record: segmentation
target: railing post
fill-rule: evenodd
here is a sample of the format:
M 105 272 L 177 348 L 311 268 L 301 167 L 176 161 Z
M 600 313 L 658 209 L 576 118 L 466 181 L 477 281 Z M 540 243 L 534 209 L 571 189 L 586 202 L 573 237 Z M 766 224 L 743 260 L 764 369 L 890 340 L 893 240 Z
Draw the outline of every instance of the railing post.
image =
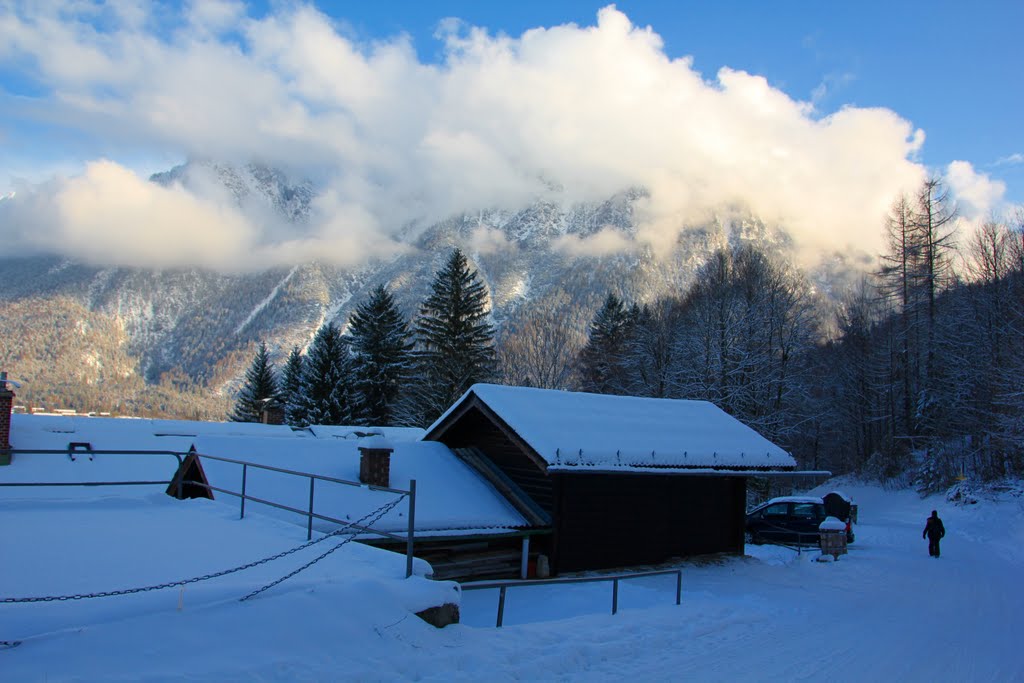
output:
M 503 617 L 506 594 L 506 586 L 502 585 L 500 588 L 498 610 L 497 614 L 496 627 L 502 627 L 503 621 Z
M 410 480 L 408 522 L 406 552 L 406 579 L 412 575 L 414 554 L 415 512 L 416 486 L 416 479 Z
M 613 582 L 612 609 L 612 613 L 614 616 L 617 612 L 618 604 L 618 595 L 619 579 L 614 577 Z
M 243 464 L 242 471 L 241 503 L 240 512 L 240 519 L 244 519 L 246 495 L 247 473 L 247 464 Z
M 310 540 L 312 535 L 313 516 L 314 496 L 315 477 L 310 476 L 309 499 L 308 521 L 307 530 L 307 540 Z
M 181 477 L 178 478 L 176 489 L 177 499 L 182 500 L 184 499 L 183 494 L 183 488 L 185 473 L 183 470 L 181 473 Z
M 530 538 L 528 535 L 523 537 L 522 543 L 521 562 L 520 575 L 521 573 L 521 579 L 528 579 L 528 570 L 529 552 Z

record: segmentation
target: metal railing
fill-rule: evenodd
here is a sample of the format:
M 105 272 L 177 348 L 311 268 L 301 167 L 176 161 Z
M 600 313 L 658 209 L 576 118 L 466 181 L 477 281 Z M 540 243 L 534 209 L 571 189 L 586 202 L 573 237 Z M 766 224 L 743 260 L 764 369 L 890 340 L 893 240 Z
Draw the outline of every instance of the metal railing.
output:
M 209 460 L 241 465 L 241 491 L 236 491 L 192 480 L 186 482 L 203 488 L 239 498 L 240 502 L 240 519 L 244 518 L 246 500 L 305 516 L 307 520 L 307 540 L 312 539 L 313 523 L 314 519 L 357 529 L 362 532 L 396 540 L 406 542 L 406 577 L 411 576 L 412 570 L 415 529 L 416 480 L 411 480 L 409 490 L 404 490 L 365 484 L 353 481 L 244 461 L 225 457 L 196 453 L 199 460 Z M 316 480 L 405 496 L 409 497 L 407 532 L 405 536 L 364 526 L 315 512 L 314 508 Z M 247 494 L 248 472 L 250 468 L 303 477 L 309 479 L 308 509 L 300 509 Z
M 545 585 L 563 585 L 581 583 L 604 582 L 612 581 L 612 597 L 611 614 L 616 614 L 618 610 L 618 590 L 620 581 L 639 578 L 662 575 L 676 575 L 676 594 L 675 605 L 681 605 L 682 569 L 673 569 L 631 573 L 627 574 L 572 578 L 483 582 L 476 582 L 461 584 L 462 591 L 490 589 L 499 588 L 499 594 L 496 623 L 496 627 L 501 628 L 503 623 L 506 596 L 508 587 L 521 587 Z
M 79 457 L 88 456 L 90 460 L 95 455 L 136 456 L 163 456 L 174 457 L 177 462 L 176 470 L 182 465 L 184 453 L 175 451 L 155 450 L 91 450 L 69 449 L 64 450 L 54 449 L 7 449 L 0 452 L 4 454 L 19 455 L 63 455 L 74 461 Z M 171 485 L 172 480 L 134 480 L 71 482 L 0 482 L 0 487 L 54 487 L 77 486 L 87 487 L 108 486 Z
M 776 537 L 766 536 L 762 533 L 744 532 L 751 538 L 750 542 L 755 545 L 775 545 L 796 551 L 799 556 L 805 548 L 810 549 L 820 546 L 820 531 L 808 532 L 798 531 L 762 520 L 763 524 L 762 530 L 766 530 L 777 535 Z M 795 536 L 795 541 L 791 540 Z
M 240 519 L 245 517 L 245 504 L 247 500 L 307 517 L 307 540 L 312 539 L 312 526 L 315 519 L 356 529 L 364 533 L 406 542 L 406 577 L 411 576 L 414 554 L 416 481 L 411 479 L 409 491 L 369 485 L 342 479 L 217 456 L 195 453 L 200 460 L 211 460 L 242 465 L 242 480 L 240 492 L 181 477 L 177 482 L 178 497 L 181 497 L 183 485 L 189 484 L 240 498 Z M 406 496 L 409 500 L 407 532 L 405 536 L 375 529 L 314 512 L 315 484 L 317 480 Z M 249 468 L 271 471 L 309 479 L 309 502 L 306 510 L 249 495 L 246 491 Z M 15 455 L 65 455 L 73 460 L 77 457 L 100 455 L 171 456 L 177 460 L 176 473 L 181 467 L 185 458 L 194 452 L 150 450 L 91 450 L 10 449 L 3 452 Z M 155 485 L 170 486 L 174 481 L 173 476 L 171 480 L 62 482 L 0 482 L 0 487 L 120 486 Z

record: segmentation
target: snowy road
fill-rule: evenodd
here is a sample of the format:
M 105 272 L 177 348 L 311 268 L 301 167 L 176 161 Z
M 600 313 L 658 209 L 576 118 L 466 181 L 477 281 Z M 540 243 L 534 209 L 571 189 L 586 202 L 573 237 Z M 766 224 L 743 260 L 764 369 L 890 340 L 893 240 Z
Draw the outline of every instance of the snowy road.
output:
M 1024 561 L 1024 508 L 1019 497 L 960 508 L 914 494 L 845 486 L 859 504 L 861 521 L 851 553 L 836 563 L 815 563 L 812 554 L 767 546 L 749 548 L 752 556 L 684 566 L 683 605 L 674 606 L 674 580 L 668 577 L 644 578 L 620 586 L 620 614 L 611 617 L 609 584 L 510 590 L 505 629 L 493 629 L 496 594 L 484 591 L 463 594 L 463 624 L 437 631 L 406 613 L 406 580 L 380 577 L 381 570 L 401 576 L 401 562 L 389 569 L 369 550 L 339 555 L 250 604 L 236 601 L 260 577 L 230 578 L 214 587 L 188 590 L 184 611 L 175 610 L 176 593 L 40 606 L 0 606 L 0 637 L 40 635 L 11 650 L 0 650 L 0 679 L 16 681 L 55 680 L 326 681 L 368 680 L 473 681 L 585 680 L 808 681 L 1024 681 L 1024 603 L 1019 585 Z M 139 556 L 134 544 L 120 545 L 100 582 L 104 557 L 89 557 L 78 545 L 79 560 L 61 569 L 86 585 L 122 583 L 139 575 L 157 576 L 176 553 L 158 553 L 167 544 L 159 538 L 149 556 Z M 189 513 L 204 525 L 206 555 L 191 558 L 192 570 L 221 565 L 236 553 L 255 520 L 239 522 L 212 505 Z M 948 531 L 941 560 L 930 559 L 920 531 L 933 506 L 939 510 Z M 41 588 L 51 580 L 42 569 L 19 573 L 16 558 L 5 552 L 4 580 Z M 177 526 L 185 521 L 179 510 L 154 502 L 134 519 L 166 538 L 162 509 L 168 507 Z M 7 550 L 48 539 L 22 520 L 1 544 Z M 44 567 L 61 556 L 60 547 L 38 547 Z M 25 507 L 4 512 L 26 514 L 41 525 L 47 516 Z M 230 540 L 217 534 L 221 524 L 230 531 Z M 171 574 L 187 570 L 178 563 Z
M 765 546 L 747 550 L 756 557 L 685 570 L 683 606 L 628 610 L 629 593 L 621 599 L 628 608 L 616 617 L 595 615 L 608 610 L 608 588 L 581 587 L 575 590 L 590 593 L 594 617 L 508 628 L 517 634 L 482 646 L 508 656 L 494 667 L 513 680 L 534 676 L 617 680 L 626 677 L 661 681 L 679 676 L 693 680 L 876 680 L 963 681 L 1024 680 L 1024 654 L 1019 636 L 1024 630 L 1024 601 L 1020 587 L 1024 525 L 1020 500 L 962 508 L 924 501 L 911 492 L 890 493 L 867 487 L 854 491 L 862 513 L 851 554 L 836 563 L 812 562 L 813 553 L 798 557 L 790 550 Z M 929 558 L 921 532 L 932 505 L 937 506 L 949 530 L 940 560 Z M 465 596 L 466 622 L 493 623 L 495 597 L 472 593 Z M 521 662 L 524 649 L 542 648 L 546 640 L 557 654 L 549 659 L 550 671 Z M 643 596 L 645 604 L 672 604 L 670 581 L 661 580 L 661 596 Z M 532 604 L 539 617 L 556 611 L 555 596 L 548 594 Z M 508 610 L 506 619 L 530 621 L 529 607 Z M 578 597 L 566 606 L 576 610 L 584 600 Z

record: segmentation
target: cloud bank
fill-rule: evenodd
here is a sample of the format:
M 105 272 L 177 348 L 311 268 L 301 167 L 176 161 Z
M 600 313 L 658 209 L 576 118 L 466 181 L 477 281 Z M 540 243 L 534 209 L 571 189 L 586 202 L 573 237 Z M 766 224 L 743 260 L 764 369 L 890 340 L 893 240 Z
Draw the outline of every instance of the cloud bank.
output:
M 155 29 L 157 19 L 133 3 L 70 8 L 36 3 L 0 10 L 0 65 L 18 66 L 35 85 L 50 124 L 90 136 L 100 150 L 79 175 L 19 190 L 17 206 L 0 206 L 0 228 L 12 250 L 53 250 L 95 262 L 156 266 L 195 264 L 218 268 L 262 267 L 311 259 L 351 263 L 400 250 L 398 234 L 411 223 L 428 224 L 459 212 L 493 208 L 514 209 L 541 198 L 566 203 L 603 200 L 627 187 L 646 187 L 635 237 L 606 230 L 563 247 L 591 255 L 638 246 L 664 253 L 685 227 L 699 224 L 724 206 L 742 206 L 789 229 L 799 243 L 809 247 L 879 249 L 882 219 L 897 192 L 917 186 L 927 171 L 914 160 L 925 135 L 891 110 L 846 107 L 821 118 L 811 103 L 794 100 L 759 76 L 724 68 L 710 81 L 693 69 L 690 58 L 670 59 L 654 29 L 635 26 L 612 6 L 599 11 L 596 25 L 537 28 L 513 38 L 448 20 L 439 32 L 444 54 L 437 63 L 421 63 L 406 36 L 364 45 L 313 6 L 282 3 L 257 20 L 237 2 L 196 3 Z M 116 156 L 123 149 L 236 162 L 261 161 L 316 180 L 324 186 L 309 224 L 298 228 L 234 206 L 228 197 L 200 196 L 180 185 L 161 187 L 145 181 Z M 488 249 L 501 246 L 495 235 L 480 234 Z

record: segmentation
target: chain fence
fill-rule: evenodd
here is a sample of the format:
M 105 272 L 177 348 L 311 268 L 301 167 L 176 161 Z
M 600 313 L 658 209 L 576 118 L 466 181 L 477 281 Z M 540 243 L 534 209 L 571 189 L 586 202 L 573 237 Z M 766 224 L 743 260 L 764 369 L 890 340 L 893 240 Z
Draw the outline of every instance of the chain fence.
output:
M 374 510 L 355 522 L 335 530 L 321 537 L 268 557 L 229 569 L 181 580 L 141 587 L 99 592 L 51 596 L 13 597 L 0 598 L 0 604 L 52 602 L 60 602 L 128 595 L 184 586 L 213 579 L 247 570 L 288 556 L 332 538 L 345 534 L 350 534 L 349 538 L 291 573 L 240 599 L 246 600 L 292 577 L 323 559 L 355 538 L 364 522 L 375 523 L 400 503 L 409 494 L 401 494 L 394 500 Z
M 298 574 L 306 569 L 322 560 L 348 543 L 354 540 L 356 533 L 351 533 L 351 535 L 334 547 L 328 550 L 317 557 L 286 575 L 241 598 L 240 601 L 246 601 Z M 370 526 L 378 521 L 391 510 L 395 508 L 406 496 L 402 495 L 391 502 L 383 506 L 373 513 L 369 513 L 374 516 L 372 518 L 366 517 L 356 523 L 359 524 L 368 519 L 367 525 Z

